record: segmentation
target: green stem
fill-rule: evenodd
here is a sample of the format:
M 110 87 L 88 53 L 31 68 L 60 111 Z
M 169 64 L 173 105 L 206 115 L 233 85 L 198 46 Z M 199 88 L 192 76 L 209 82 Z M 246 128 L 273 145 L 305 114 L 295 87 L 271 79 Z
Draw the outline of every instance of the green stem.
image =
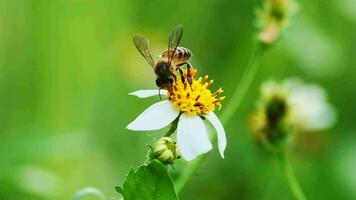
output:
M 165 134 L 164 137 L 170 137 L 174 132 L 177 128 L 179 117 L 179 115 L 171 124 L 170 128 L 169 129 Z M 148 165 L 152 160 L 153 159 L 152 155 L 153 151 L 153 147 L 150 145 L 148 145 L 149 149 L 148 153 L 147 151 L 146 159 L 144 163 L 144 165 Z
M 198 169 L 202 163 L 205 159 L 206 158 L 206 154 L 197 158 L 188 165 L 181 173 L 175 185 L 176 193 L 179 194 L 186 184 L 190 178 Z
M 177 128 L 179 117 L 179 115 L 171 124 L 170 129 L 166 132 L 167 133 L 163 136 L 168 137 L 174 133 L 174 132 Z
M 264 45 L 259 43 L 254 51 L 252 56 L 248 64 L 238 85 L 221 115 L 221 120 L 224 125 L 228 124 L 234 114 L 241 104 L 251 84 L 256 73 L 262 56 L 266 49 Z M 208 154 L 204 154 L 193 161 L 184 169 L 176 182 L 176 192 L 179 194 L 189 180 L 191 176 L 195 173 L 205 159 Z M 217 138 L 215 133 L 211 139 L 214 144 Z
M 267 46 L 264 45 L 260 43 L 258 43 L 258 45 L 255 49 L 246 68 L 240 81 L 237 87 L 231 97 L 229 101 L 221 115 L 221 121 L 225 124 L 227 124 L 233 116 L 233 115 L 241 104 L 249 88 L 250 87 L 256 73 L 262 56 L 265 51 Z
M 301 188 L 295 175 L 288 157 L 287 152 L 283 152 L 279 157 L 280 160 L 283 167 L 284 172 L 288 182 L 290 188 L 296 200 L 306 200 L 306 198 Z

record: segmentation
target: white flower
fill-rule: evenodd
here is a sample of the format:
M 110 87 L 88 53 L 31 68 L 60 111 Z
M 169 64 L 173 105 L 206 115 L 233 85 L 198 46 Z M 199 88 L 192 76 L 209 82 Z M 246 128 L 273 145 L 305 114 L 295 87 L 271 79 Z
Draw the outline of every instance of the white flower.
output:
M 307 131 L 311 131 L 325 129 L 330 127 L 334 124 L 336 120 L 336 116 L 335 111 L 331 104 L 327 102 L 327 96 L 325 91 L 320 86 L 313 84 L 304 84 L 301 80 L 293 78 L 295 79 L 288 79 L 280 84 L 276 82 L 270 81 L 263 84 L 262 89 L 262 95 L 265 100 L 269 99 L 276 95 L 285 99 L 288 107 L 288 118 L 291 123 L 301 129 Z
M 320 86 L 312 84 L 304 84 L 300 83 L 295 85 L 291 88 L 292 92 L 288 99 L 289 103 L 293 108 L 291 111 L 291 120 L 294 120 L 294 123 L 307 130 L 312 130 L 325 129 L 330 127 L 334 125 L 336 121 L 336 116 L 335 111 L 332 105 L 327 102 L 327 96 L 325 91 Z
M 191 86 L 184 87 L 185 83 L 178 78 L 174 85 L 170 91 L 164 90 L 140 90 L 129 94 L 141 98 L 145 98 L 159 95 L 168 97 L 168 100 L 163 100 L 150 106 L 133 121 L 127 126 L 127 129 L 135 131 L 147 131 L 158 130 L 167 127 L 179 116 L 177 128 L 177 145 L 180 151 L 181 156 L 186 160 L 190 161 L 202 154 L 206 153 L 212 149 L 212 145 L 209 138 L 208 129 L 206 122 L 207 121 L 216 129 L 218 142 L 218 147 L 221 157 L 224 158 L 224 151 L 226 147 L 226 140 L 225 131 L 220 121 L 213 111 L 216 106 L 220 106 L 220 102 L 223 98 L 216 98 L 214 97 L 223 91 L 220 88 L 216 93 L 211 93 L 208 89 L 212 82 L 207 82 L 207 76 L 204 79 L 194 80 Z

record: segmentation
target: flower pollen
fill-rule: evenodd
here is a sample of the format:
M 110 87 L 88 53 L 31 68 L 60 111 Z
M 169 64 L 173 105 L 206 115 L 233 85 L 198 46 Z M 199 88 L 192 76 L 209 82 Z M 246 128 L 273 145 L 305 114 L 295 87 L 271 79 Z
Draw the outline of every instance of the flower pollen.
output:
M 181 112 L 185 112 L 189 115 L 201 115 L 206 114 L 211 111 L 214 111 L 217 105 L 219 110 L 221 107 L 221 101 L 226 97 L 216 97 L 224 91 L 220 88 L 216 91 L 212 93 L 209 89 L 213 82 L 213 80 L 209 80 L 207 75 L 203 79 L 201 76 L 198 80 L 193 79 L 190 85 L 187 80 L 182 80 L 182 78 L 178 77 L 169 90 L 169 99 Z

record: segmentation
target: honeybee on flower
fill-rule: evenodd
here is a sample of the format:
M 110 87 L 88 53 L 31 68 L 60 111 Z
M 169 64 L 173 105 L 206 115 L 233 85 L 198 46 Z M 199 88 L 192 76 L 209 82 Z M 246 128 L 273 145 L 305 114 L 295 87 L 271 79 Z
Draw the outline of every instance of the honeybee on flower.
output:
M 298 79 L 287 79 L 281 83 L 270 81 L 264 83 L 261 88 L 261 95 L 257 110 L 253 117 L 253 130 L 261 137 L 266 138 L 268 142 L 274 145 L 288 143 L 290 133 L 316 131 L 326 129 L 330 127 L 335 123 L 336 119 L 335 111 L 331 104 L 327 100 L 327 96 L 325 91 L 320 86 L 313 84 L 307 84 Z
M 222 124 L 214 112 L 216 108 L 220 109 L 222 101 L 225 97 L 218 97 L 223 91 L 221 88 L 214 92 L 209 91 L 213 81 L 208 79 L 208 76 L 197 78 L 193 77 L 188 83 L 187 71 L 183 70 L 183 77 L 178 77 L 173 81 L 171 86 L 165 90 L 160 90 L 160 93 L 157 89 L 149 90 L 138 90 L 129 94 L 141 98 L 145 98 L 153 96 L 164 95 L 167 99 L 157 102 L 149 107 L 127 126 L 127 129 L 135 131 L 149 131 L 162 129 L 173 123 L 174 121 L 178 120 L 176 132 L 177 132 L 177 146 L 182 157 L 186 160 L 190 161 L 202 154 L 206 153 L 212 149 L 212 145 L 210 141 L 208 132 L 207 121 L 216 129 L 218 141 L 218 147 L 221 157 L 224 158 L 224 151 L 226 147 L 226 140 L 225 131 Z

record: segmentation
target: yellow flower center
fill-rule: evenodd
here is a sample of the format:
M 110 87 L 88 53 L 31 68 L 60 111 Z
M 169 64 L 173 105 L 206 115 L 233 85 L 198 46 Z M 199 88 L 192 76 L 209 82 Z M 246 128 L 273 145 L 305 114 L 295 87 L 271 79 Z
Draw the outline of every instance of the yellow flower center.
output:
M 214 110 L 217 105 L 220 110 L 221 106 L 221 101 L 226 97 L 216 97 L 224 91 L 221 88 L 216 91 L 213 94 L 209 89 L 213 82 L 213 80 L 208 81 L 208 75 L 203 78 L 201 76 L 198 80 L 193 79 L 190 85 L 187 80 L 182 81 L 182 77 L 178 77 L 169 90 L 169 99 L 181 112 L 185 112 L 189 115 L 202 115 L 207 113 Z

